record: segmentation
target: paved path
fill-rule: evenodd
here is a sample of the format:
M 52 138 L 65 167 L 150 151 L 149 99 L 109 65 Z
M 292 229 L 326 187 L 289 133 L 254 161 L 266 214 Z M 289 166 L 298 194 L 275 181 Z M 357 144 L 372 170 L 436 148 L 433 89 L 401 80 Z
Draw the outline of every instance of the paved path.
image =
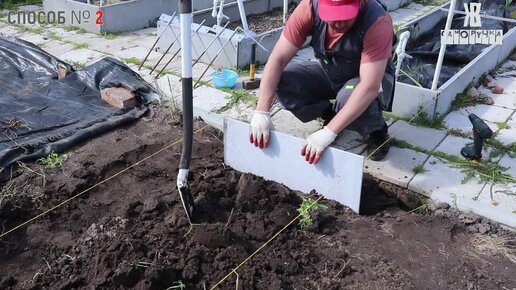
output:
M 482 85 L 477 90 L 493 98 L 493 105 L 478 104 L 460 108 L 446 115 L 441 128 L 435 129 L 416 126 L 394 116 L 390 119 L 390 134 L 395 140 L 396 146 L 392 148 L 385 161 L 377 162 L 366 159 L 364 171 L 376 177 L 420 193 L 436 201 L 444 201 L 465 211 L 471 211 L 510 226 L 516 228 L 516 118 L 514 114 L 516 107 L 516 59 L 505 61 L 499 70 L 491 74 L 498 85 L 504 88 L 504 94 L 493 94 L 489 88 Z M 8 25 L 3 15 L 0 19 L 0 34 L 18 37 L 34 43 L 55 56 L 78 67 L 90 64 L 106 56 L 119 58 L 162 91 L 165 101 L 179 109 L 181 105 L 180 62 L 177 58 L 167 69 L 167 74 L 157 79 L 149 72 L 161 55 L 153 51 L 143 69 L 138 71 L 137 64 L 141 62 L 156 39 L 156 30 L 153 28 L 106 37 L 66 28 L 50 26 L 44 27 L 29 27 Z M 209 71 L 202 79 L 207 85 L 202 85 L 194 90 L 194 113 L 221 130 L 223 117 L 228 116 L 248 121 L 253 113 L 253 106 L 245 102 L 234 105 L 228 110 L 221 111 L 232 99 L 231 94 L 210 87 Z M 484 151 L 484 159 L 489 159 L 492 167 L 501 166 L 503 176 L 487 171 L 485 175 L 477 174 L 470 179 L 465 178 L 476 171 L 468 170 L 460 154 L 461 147 L 471 142 L 471 125 L 467 117 L 467 112 L 475 113 L 486 120 L 495 133 L 495 148 L 489 145 Z M 304 138 L 321 127 L 321 122 L 300 123 L 290 112 L 274 107 L 273 118 L 276 130 Z M 365 147 L 357 133 L 345 130 L 338 138 L 334 146 L 362 155 Z M 412 4 L 391 12 L 396 24 L 401 24 L 414 18 L 414 12 L 428 11 L 431 7 Z M 199 64 L 193 70 L 194 79 L 198 80 L 207 65 Z M 299 53 L 298 58 L 310 59 L 314 54 L 307 48 Z M 169 54 L 164 61 L 169 61 Z

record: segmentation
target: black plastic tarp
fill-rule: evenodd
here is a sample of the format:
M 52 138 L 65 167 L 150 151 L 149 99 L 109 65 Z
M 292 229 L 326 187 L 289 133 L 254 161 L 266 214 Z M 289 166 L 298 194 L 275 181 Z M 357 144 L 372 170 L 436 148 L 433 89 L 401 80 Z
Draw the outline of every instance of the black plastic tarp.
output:
M 139 118 L 149 109 L 145 105 L 155 94 L 151 86 L 125 65 L 114 58 L 105 58 L 83 69 L 75 71 L 71 66 L 61 61 L 30 43 L 14 38 L 0 37 L 0 168 L 4 168 L 18 161 L 38 158 L 49 154 L 54 151 L 59 153 L 73 145 Z M 138 107 L 130 107 L 122 109 L 110 106 L 101 99 L 100 90 L 108 87 L 123 87 L 133 92 L 137 97 L 140 104 Z M 67 70 L 66 78 L 58 79 L 59 68 Z

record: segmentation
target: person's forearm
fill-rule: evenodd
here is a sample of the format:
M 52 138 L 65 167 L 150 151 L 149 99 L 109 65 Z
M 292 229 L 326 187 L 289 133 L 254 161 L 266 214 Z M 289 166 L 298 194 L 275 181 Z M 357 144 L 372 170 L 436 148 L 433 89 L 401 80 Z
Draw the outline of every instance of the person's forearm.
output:
M 260 87 L 259 97 L 257 107 L 256 109 L 259 111 L 268 111 L 271 109 L 274 98 L 274 94 L 279 83 L 281 76 L 282 72 L 286 65 L 280 61 L 273 61 L 269 60 L 264 69 L 263 76 L 261 80 Z
M 364 112 L 375 99 L 378 95 L 378 88 L 372 87 L 367 87 L 359 84 L 355 88 L 353 92 L 346 103 L 332 120 L 327 126 L 331 130 L 335 133 L 339 133 L 347 127 Z

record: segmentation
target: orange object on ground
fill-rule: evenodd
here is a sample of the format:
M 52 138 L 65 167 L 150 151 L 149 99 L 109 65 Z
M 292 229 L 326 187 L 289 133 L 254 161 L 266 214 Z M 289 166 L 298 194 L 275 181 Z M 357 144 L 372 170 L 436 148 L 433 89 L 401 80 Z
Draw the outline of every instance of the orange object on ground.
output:
M 132 92 L 124 88 L 118 87 L 112 88 L 106 88 L 101 91 L 101 96 L 104 101 L 113 106 L 120 108 L 130 107 L 134 107 L 138 105 L 138 101 Z
M 492 92 L 496 94 L 502 94 L 504 90 L 502 87 L 496 86 L 492 88 Z

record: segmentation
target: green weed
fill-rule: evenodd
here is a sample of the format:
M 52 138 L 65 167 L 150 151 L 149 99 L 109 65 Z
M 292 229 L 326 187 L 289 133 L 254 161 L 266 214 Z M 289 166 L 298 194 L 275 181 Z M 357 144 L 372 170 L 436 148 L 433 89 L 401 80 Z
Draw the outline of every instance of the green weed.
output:
M 67 31 L 74 31 L 78 33 L 78 34 L 82 34 L 87 32 L 87 30 L 81 27 L 69 25 L 65 26 L 62 28 Z
M 123 59 L 125 63 L 137 65 L 139 66 L 141 63 L 141 62 L 138 58 L 132 57 L 130 58 L 125 58 Z
M 416 166 L 412 169 L 413 173 L 417 174 L 426 172 L 426 169 L 425 169 L 423 164 L 419 165 Z
M 456 110 L 460 108 L 472 105 L 475 103 L 466 93 L 458 93 L 452 103 L 452 110 Z
M 62 37 L 56 33 L 54 32 L 49 32 L 48 35 L 49 38 L 53 40 L 60 41 L 62 40 Z
M 500 130 L 501 129 L 508 129 L 509 127 L 507 123 L 505 122 L 496 122 L 496 123 Z
M 75 69 L 79 70 L 85 68 L 86 66 L 85 64 L 73 61 L 69 62 L 69 64 L 73 66 Z
M 310 198 L 303 198 L 303 201 L 300 206 L 297 210 L 300 214 L 300 218 L 298 224 L 301 228 L 305 228 L 307 226 L 311 225 L 313 222 L 311 214 L 316 211 L 321 210 L 326 210 L 328 207 L 324 205 L 317 203 L 317 201 Z
M 81 49 L 88 48 L 89 46 L 89 44 L 87 43 L 74 43 L 73 45 L 75 49 Z
M 101 34 L 101 36 L 109 40 L 112 40 L 117 38 L 118 36 L 117 34 L 105 31 L 102 31 Z
M 419 108 L 417 113 L 410 123 L 418 126 L 431 128 L 440 129 L 444 127 L 443 121 L 445 116 L 443 115 L 438 115 L 434 118 L 429 118 L 426 112 L 421 108 Z
M 66 156 L 65 155 L 61 156 L 57 153 L 53 151 L 47 157 L 43 157 L 37 160 L 37 163 L 47 167 L 47 168 L 54 169 L 59 167 L 62 166 L 63 162 L 66 158 Z
M 241 103 L 246 104 L 252 107 L 256 107 L 258 101 L 258 97 L 254 94 L 242 89 L 240 90 L 223 89 L 221 90 L 230 94 L 229 102 L 224 106 L 217 111 L 220 113 L 226 111 Z

